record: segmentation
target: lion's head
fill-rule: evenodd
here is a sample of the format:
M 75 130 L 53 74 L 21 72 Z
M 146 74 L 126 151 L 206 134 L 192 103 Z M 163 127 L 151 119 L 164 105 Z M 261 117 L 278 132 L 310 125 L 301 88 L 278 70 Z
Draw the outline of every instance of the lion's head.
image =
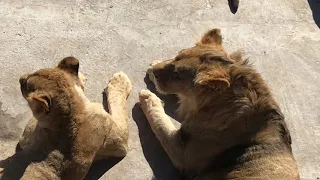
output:
M 222 45 L 222 37 L 219 29 L 213 29 L 204 34 L 202 38 L 194 47 L 181 50 L 175 58 L 161 62 L 153 66 L 152 71 L 154 78 L 154 82 L 158 91 L 163 93 L 170 94 L 186 95 L 191 94 L 198 90 L 202 87 L 207 89 L 210 88 L 216 90 L 223 90 L 229 88 L 231 82 L 230 71 L 231 67 L 236 64 L 240 64 L 239 62 L 243 60 L 240 52 L 236 52 L 229 55 L 227 54 Z
M 39 120 L 39 124 L 46 124 L 53 120 L 53 117 L 67 113 L 70 109 L 73 102 L 69 100 L 76 94 L 76 92 L 83 87 L 82 83 L 78 75 L 79 66 L 79 62 L 76 58 L 72 57 L 67 57 L 60 61 L 57 67 L 49 69 L 42 69 L 30 74 L 23 75 L 19 80 L 22 94 L 27 101 L 32 111 L 34 116 Z

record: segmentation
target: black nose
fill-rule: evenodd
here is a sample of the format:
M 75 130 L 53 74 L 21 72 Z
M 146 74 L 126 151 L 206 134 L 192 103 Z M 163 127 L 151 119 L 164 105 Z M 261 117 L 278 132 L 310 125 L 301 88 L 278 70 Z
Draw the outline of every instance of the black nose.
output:
M 27 83 L 27 75 L 23 75 L 19 80 L 21 87 L 26 87 Z
M 160 74 L 159 70 L 157 70 L 153 69 L 153 73 L 156 80 L 160 80 L 160 78 L 159 74 Z

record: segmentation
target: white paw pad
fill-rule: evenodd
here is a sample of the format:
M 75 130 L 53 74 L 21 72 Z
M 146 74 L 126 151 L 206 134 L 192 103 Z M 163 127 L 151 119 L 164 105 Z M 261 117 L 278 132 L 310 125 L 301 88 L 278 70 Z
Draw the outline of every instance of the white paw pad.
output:
M 113 74 L 112 78 L 110 79 L 106 89 L 108 90 L 106 91 L 121 91 L 127 94 L 129 94 L 130 93 L 132 89 L 132 85 L 130 80 L 126 74 L 122 72 L 118 72 L 118 73 Z

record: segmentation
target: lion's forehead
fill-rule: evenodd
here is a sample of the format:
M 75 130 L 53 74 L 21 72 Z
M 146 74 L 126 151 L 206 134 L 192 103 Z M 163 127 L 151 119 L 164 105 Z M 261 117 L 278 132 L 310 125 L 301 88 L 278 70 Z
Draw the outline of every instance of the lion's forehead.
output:
M 225 52 L 223 50 L 216 48 L 200 47 L 196 46 L 188 49 L 184 49 L 179 52 L 178 57 L 199 57 L 205 54 L 212 53 L 214 54 L 225 55 Z
M 192 47 L 194 48 L 184 49 L 179 52 L 180 57 L 181 56 L 197 56 L 201 55 L 203 51 L 205 51 L 204 49 L 197 47 Z
M 34 80 L 33 83 L 38 83 L 47 82 L 46 84 L 51 82 L 53 84 L 57 84 L 59 88 L 60 87 L 65 87 L 73 85 L 72 80 L 72 78 L 70 77 L 64 72 L 58 69 L 42 69 L 30 75 L 33 77 Z

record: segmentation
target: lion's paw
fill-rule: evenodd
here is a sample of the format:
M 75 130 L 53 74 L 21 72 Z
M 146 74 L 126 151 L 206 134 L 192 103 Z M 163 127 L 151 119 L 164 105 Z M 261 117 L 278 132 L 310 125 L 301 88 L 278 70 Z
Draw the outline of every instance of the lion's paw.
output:
M 126 74 L 122 72 L 118 72 L 118 73 L 113 74 L 112 78 L 110 79 L 106 89 L 107 92 L 105 93 L 111 93 L 109 92 L 117 91 L 122 93 L 126 96 L 128 96 L 130 93 L 132 89 L 132 85 L 130 80 Z
M 160 98 L 158 98 L 155 94 L 148 90 L 141 90 L 139 94 L 140 105 L 144 112 L 145 113 L 147 113 L 151 110 L 155 108 L 163 108 L 163 103 Z

